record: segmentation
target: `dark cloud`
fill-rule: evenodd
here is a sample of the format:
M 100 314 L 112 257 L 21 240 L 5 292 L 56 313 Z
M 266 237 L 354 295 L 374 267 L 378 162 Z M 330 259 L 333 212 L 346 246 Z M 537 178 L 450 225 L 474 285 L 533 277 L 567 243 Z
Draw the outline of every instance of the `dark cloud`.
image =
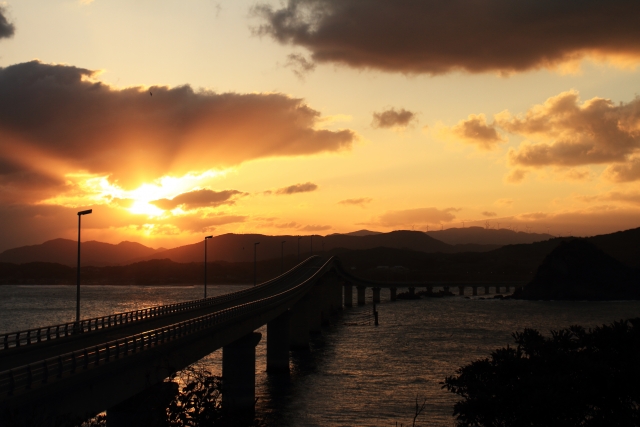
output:
M 373 199 L 371 198 L 366 197 L 362 198 L 354 198 L 342 200 L 338 202 L 339 204 L 346 205 L 354 205 L 362 207 L 367 204 L 371 202 Z
M 290 68 L 298 78 L 303 79 L 307 75 L 315 70 L 316 64 L 306 59 L 303 55 L 297 54 L 290 54 L 287 58 L 286 66 Z
M 416 114 L 410 111 L 404 109 L 396 110 L 394 108 L 378 113 L 373 113 L 373 117 L 372 126 L 376 128 L 387 128 L 398 127 L 403 128 L 407 126 L 416 118 Z
M 481 213 L 483 216 L 490 217 L 496 217 L 497 215 L 497 213 L 496 212 L 488 211 L 484 211 Z
M 6 17 L 6 9 L 0 4 L 0 39 L 5 38 L 9 38 L 13 36 L 15 32 L 15 26 L 11 23 L 10 23 Z
M 439 74 L 457 70 L 473 72 L 499 71 L 507 73 L 554 66 L 590 55 L 598 57 L 640 57 L 640 31 L 637 18 L 640 14 L 640 3 L 636 0 L 487 0 L 479 1 L 457 0 L 288 0 L 286 5 L 278 9 L 262 4 L 253 9 L 263 22 L 256 30 L 258 34 L 271 36 L 280 43 L 301 46 L 309 50 L 314 62 L 334 62 L 358 68 L 369 68 L 394 72 Z
M 413 225 L 440 223 L 450 222 L 457 217 L 452 213 L 461 210 L 455 208 L 439 209 L 430 207 L 428 208 L 421 208 L 402 210 L 396 210 L 388 211 L 380 216 L 378 224 L 384 226 L 389 227 L 402 226 L 409 227 Z
M 174 226 L 183 231 L 187 231 L 193 233 L 200 233 L 215 230 L 216 226 L 224 225 L 228 224 L 245 222 L 248 217 L 243 215 L 231 215 L 222 213 L 220 214 L 201 216 L 196 214 L 188 215 L 173 216 L 158 222 L 160 224 L 169 225 Z
M 172 199 L 161 199 L 148 202 L 164 210 L 171 210 L 176 208 L 181 205 L 187 210 L 203 207 L 217 207 L 223 205 L 230 205 L 235 203 L 234 196 L 244 195 L 247 194 L 236 190 L 215 191 L 208 189 L 202 189 L 180 194 Z
M 450 128 L 444 128 L 444 132 L 450 134 L 454 137 L 468 143 L 476 145 L 481 149 L 486 150 L 491 150 L 497 148 L 498 144 L 502 143 L 506 141 L 497 131 L 494 123 L 488 124 L 483 114 L 476 115 L 470 114 L 467 120 L 461 120 L 454 126 Z
M 0 69 L 0 167 L 0 174 L 6 174 L 7 168 L 22 171 L 33 171 L 59 177 L 68 172 L 83 170 L 93 174 L 109 175 L 123 187 L 131 188 L 170 173 L 176 175 L 236 165 L 248 160 L 273 156 L 296 156 L 350 149 L 356 135 L 350 130 L 333 131 L 316 129 L 315 125 L 321 120 L 320 113 L 307 106 L 302 100 L 275 93 L 261 94 L 216 93 L 205 91 L 196 92 L 190 86 L 115 89 L 96 80 L 97 72 L 72 66 L 47 64 L 33 61 Z
M 309 182 L 306 183 L 293 185 L 276 190 L 275 193 L 281 195 L 287 195 L 306 192 L 311 192 L 317 190 L 318 186 L 316 184 Z

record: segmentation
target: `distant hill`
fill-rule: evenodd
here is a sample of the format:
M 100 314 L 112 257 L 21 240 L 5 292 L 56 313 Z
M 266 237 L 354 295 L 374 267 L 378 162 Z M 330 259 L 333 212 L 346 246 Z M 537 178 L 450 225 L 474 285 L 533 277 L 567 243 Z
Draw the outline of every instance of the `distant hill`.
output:
M 524 299 L 577 300 L 613 300 L 640 299 L 640 273 L 608 255 L 587 239 L 574 239 L 561 243 L 546 257 L 538 268 L 534 278 L 520 291 L 515 293 L 514 297 Z
M 226 234 L 213 237 L 208 244 L 208 259 L 230 262 L 242 262 L 253 261 L 254 242 L 260 242 L 257 248 L 258 259 L 280 258 L 282 251 L 281 241 L 285 241 L 284 248 L 284 256 L 297 256 L 299 240 L 301 260 L 312 252 L 312 242 L 314 254 L 340 248 L 352 250 L 360 250 L 381 247 L 404 249 L 430 253 L 440 252 L 445 253 L 451 253 L 471 251 L 487 251 L 495 249 L 496 245 L 468 245 L 452 246 L 435 239 L 422 232 L 412 231 L 394 231 L 389 233 L 370 234 L 361 236 L 342 234 L 332 234 L 324 237 L 320 236 L 285 236 L 269 236 L 257 234 Z M 204 255 L 204 243 L 200 242 L 156 253 L 134 261 L 167 258 L 177 262 L 202 262 Z
M 495 245 L 528 244 L 555 238 L 552 235 L 535 233 L 517 232 L 506 229 L 490 229 L 474 226 L 475 227 L 456 228 L 452 228 L 427 232 L 428 235 L 449 245 L 466 244 Z
M 357 236 L 359 237 L 371 235 L 383 234 L 383 233 L 375 231 L 366 230 L 366 229 L 356 231 L 347 233 L 335 233 L 334 235 L 338 234 L 340 235 L 353 236 Z
M 0 254 L 0 262 L 20 264 L 35 262 L 43 262 L 56 263 L 71 266 L 77 265 L 77 241 L 59 238 L 36 245 L 27 246 L 6 250 Z M 134 242 L 123 241 L 117 245 L 94 241 L 82 242 L 81 259 L 82 265 L 91 265 L 95 266 L 116 265 L 122 264 L 136 258 L 146 257 L 156 252 L 156 250 Z

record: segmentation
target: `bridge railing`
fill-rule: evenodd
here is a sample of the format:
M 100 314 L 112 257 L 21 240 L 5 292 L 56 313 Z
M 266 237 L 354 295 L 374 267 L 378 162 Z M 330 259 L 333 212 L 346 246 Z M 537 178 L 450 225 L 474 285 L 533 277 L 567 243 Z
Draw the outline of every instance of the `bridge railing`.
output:
M 317 257 L 311 257 L 287 272 L 258 286 L 215 297 L 140 309 L 127 312 L 119 313 L 88 319 L 83 319 L 78 322 L 72 322 L 6 333 L 1 335 L 0 350 L 29 345 L 79 334 L 93 332 L 112 327 L 125 325 L 135 322 L 198 309 L 226 302 L 238 297 L 250 295 L 263 289 L 294 273 L 296 269 L 310 262 Z
M 299 284 L 287 290 L 271 296 L 236 306 L 160 328 L 71 352 L 0 373 L 0 399 L 28 390 L 82 371 L 93 369 L 104 364 L 135 355 L 153 348 L 170 343 L 189 335 L 214 327 L 220 327 L 259 312 L 276 307 L 288 301 L 302 296 L 308 287 L 312 286 L 316 279 L 333 262 L 332 257 L 311 277 Z

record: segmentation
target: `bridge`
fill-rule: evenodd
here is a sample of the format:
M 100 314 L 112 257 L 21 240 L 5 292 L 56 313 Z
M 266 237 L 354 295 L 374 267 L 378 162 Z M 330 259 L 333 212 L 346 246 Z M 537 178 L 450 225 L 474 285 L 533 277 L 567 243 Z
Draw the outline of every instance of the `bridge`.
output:
M 438 287 L 446 290 L 456 285 L 462 295 L 469 286 L 475 295 L 479 286 L 489 293 L 489 286 L 495 287 L 497 292 L 523 283 L 419 282 L 391 283 L 360 279 L 349 274 L 335 257 L 323 259 L 314 255 L 284 274 L 257 286 L 222 296 L 161 306 L 0 335 L 0 426 L 11 425 L 17 420 L 35 425 L 54 425 L 62 417 L 85 418 L 106 410 L 109 427 L 131 425 L 132 418 L 149 413 L 154 403 L 148 396 L 176 395 L 177 384 L 164 382 L 168 377 L 222 347 L 223 408 L 232 412 L 252 413 L 255 403 L 255 347 L 262 337 L 254 331 L 267 325 L 267 371 L 276 374 L 289 372 L 289 351 L 309 349 L 309 333 L 319 332 L 336 312 L 353 305 L 353 286 L 357 288 L 357 304 L 364 305 L 366 287 L 373 288 L 373 302 L 380 302 L 380 290 L 387 287 L 392 301 L 396 299 L 398 288 L 408 288 L 410 293 L 423 286 L 429 292 Z

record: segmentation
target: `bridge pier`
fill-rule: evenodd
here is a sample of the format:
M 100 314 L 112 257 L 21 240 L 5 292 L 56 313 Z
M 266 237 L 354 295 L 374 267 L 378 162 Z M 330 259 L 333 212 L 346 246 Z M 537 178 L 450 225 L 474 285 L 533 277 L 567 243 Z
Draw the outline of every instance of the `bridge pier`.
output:
M 373 289 L 372 287 L 373 295 L 373 302 L 375 303 L 379 303 L 381 302 L 380 297 L 380 288 L 378 287 L 374 287 Z
M 500 286 L 496 286 L 496 294 L 500 294 L 501 287 Z
M 465 292 L 465 288 L 466 287 L 462 286 L 457 287 L 459 288 L 459 296 L 464 296 Z
M 306 296 L 300 300 L 291 308 L 290 327 L 290 349 L 295 351 L 300 350 L 304 351 L 309 349 L 309 319 L 310 313 L 308 312 L 310 303 L 310 298 Z
M 505 291 L 505 293 L 510 293 L 510 286 L 506 286 Z
M 347 307 L 353 307 L 353 286 L 348 282 L 347 281 L 344 285 L 344 306 Z
M 332 308 L 334 312 L 340 312 L 343 308 L 343 288 L 340 282 L 336 280 L 332 283 L 331 287 L 332 291 Z
M 357 302 L 359 306 L 364 305 L 365 305 L 365 293 L 366 287 L 364 286 L 359 285 L 355 288 L 357 288 Z
M 414 295 L 415 297 L 415 287 L 409 287 L 408 289 L 409 295 L 413 297 Z
M 397 299 L 397 288 L 393 287 L 391 287 L 390 289 L 389 287 L 390 295 L 390 301 L 396 301 Z
M 225 411 L 234 412 L 254 413 L 255 397 L 255 348 L 261 338 L 261 333 L 252 332 L 237 340 L 223 347 L 222 356 L 222 406 Z
M 171 401 L 179 393 L 179 387 L 177 383 L 173 382 L 163 382 L 157 384 L 134 396 L 112 407 L 107 410 L 107 427 L 153 426 L 158 425 L 162 425 L 166 418 L 166 409 Z
M 316 284 L 309 293 L 310 295 L 310 302 L 308 306 L 309 318 L 308 326 L 310 333 L 321 333 L 321 331 L 323 320 L 323 310 L 325 310 L 325 295 L 322 289 Z
M 448 286 L 444 286 L 443 289 L 444 293 L 446 293 L 450 292 L 450 287 Z
M 490 293 L 490 288 L 487 286 L 485 286 L 484 289 L 484 291 L 485 289 L 484 294 L 487 295 Z
M 432 292 L 433 294 L 433 286 L 427 286 L 426 289 L 427 293 L 431 294 Z
M 289 373 L 289 367 L 290 331 L 290 327 L 291 311 L 286 311 L 278 317 L 267 323 L 267 372 L 271 373 L 276 372 Z
M 473 296 L 477 296 L 478 294 L 478 288 L 477 286 L 473 286 L 472 289 L 472 294 Z

